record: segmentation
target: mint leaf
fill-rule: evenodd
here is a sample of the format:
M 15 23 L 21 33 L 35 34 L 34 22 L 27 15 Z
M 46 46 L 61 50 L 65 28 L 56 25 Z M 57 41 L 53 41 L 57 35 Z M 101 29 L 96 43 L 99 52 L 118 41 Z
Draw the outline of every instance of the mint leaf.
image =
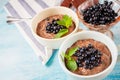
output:
M 61 29 L 55 36 L 55 38 L 59 38 L 64 35 L 68 32 L 68 29 Z
M 66 64 L 67 68 L 72 71 L 75 71 L 77 68 L 77 64 L 75 60 L 68 60 Z
M 71 60 L 72 58 L 66 54 L 65 53 L 65 57 L 67 60 Z
M 75 48 L 71 48 L 68 52 L 68 56 L 72 56 L 75 52 L 76 50 L 77 52 L 78 47 L 73 47 Z
M 67 54 L 63 52 L 62 55 L 63 58 L 64 56 L 67 60 L 71 60 L 71 57 L 67 55 Z
M 66 15 L 64 15 L 63 18 L 65 22 L 66 27 L 69 28 L 72 24 L 72 18 Z
M 67 15 L 64 15 L 62 19 L 58 21 L 57 20 L 57 24 L 64 26 L 67 28 L 69 28 L 72 24 L 72 18 Z
M 64 26 L 66 26 L 66 24 L 65 20 L 59 20 L 58 22 L 57 20 L 57 24 Z
M 67 59 L 66 66 L 69 70 L 74 71 L 78 68 L 76 61 L 71 57 L 75 52 L 75 50 L 76 52 L 79 47 L 75 47 L 70 49 L 69 50 L 67 54 L 66 55 L 63 51 L 62 56 L 65 57 Z

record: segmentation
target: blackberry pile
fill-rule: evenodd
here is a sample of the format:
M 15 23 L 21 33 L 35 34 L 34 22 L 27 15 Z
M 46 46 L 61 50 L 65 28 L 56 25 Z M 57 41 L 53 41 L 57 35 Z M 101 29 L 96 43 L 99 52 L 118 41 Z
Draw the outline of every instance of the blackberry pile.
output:
M 95 48 L 94 47 L 92 44 L 90 44 L 86 47 L 82 47 L 77 50 L 73 56 L 76 56 L 77 58 L 76 62 L 79 68 L 80 67 L 84 67 L 86 69 L 93 69 L 95 67 L 99 66 L 101 63 L 101 57 L 102 53 L 98 50 Z
M 47 33 L 52 33 L 56 34 L 62 29 L 66 29 L 66 27 L 61 25 L 58 25 L 57 22 L 59 19 L 55 19 L 57 20 L 53 19 L 51 23 L 49 22 L 47 23 L 46 30 Z
M 104 1 L 104 3 L 103 4 L 99 4 L 99 3 L 91 7 L 89 7 L 89 8 L 84 10 L 83 13 L 83 18 L 85 22 L 96 25 L 104 25 L 112 23 L 112 22 L 116 20 L 115 19 L 118 15 L 112 8 L 113 2 L 112 1 L 108 2 L 109 1 Z

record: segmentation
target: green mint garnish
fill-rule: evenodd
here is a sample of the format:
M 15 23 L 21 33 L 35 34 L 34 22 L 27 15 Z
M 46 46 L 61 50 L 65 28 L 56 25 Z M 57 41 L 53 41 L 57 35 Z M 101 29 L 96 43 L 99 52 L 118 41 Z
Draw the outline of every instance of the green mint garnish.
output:
M 75 60 L 68 60 L 66 64 L 67 68 L 72 71 L 75 71 L 77 68 L 77 64 Z
M 73 47 L 75 48 L 71 48 L 68 53 L 69 56 L 72 56 L 75 52 L 76 50 L 77 52 L 78 47 Z
M 69 56 L 63 52 L 62 55 L 63 58 L 64 56 L 67 60 L 71 60 L 72 59 L 71 56 Z
M 66 58 L 67 60 L 67 61 L 66 65 L 69 70 L 74 71 L 77 69 L 77 64 L 75 60 L 71 58 L 73 57 L 71 57 L 75 52 L 76 50 L 77 52 L 78 47 L 73 47 L 75 48 L 71 48 L 68 52 L 67 54 L 63 53 L 62 52 L 62 56 Z
M 55 36 L 55 38 L 59 38 L 67 33 L 68 33 L 68 29 L 61 29 Z
M 72 18 L 67 15 L 64 15 L 62 19 L 58 21 L 57 20 L 57 24 L 64 26 L 67 28 L 69 28 L 72 24 Z

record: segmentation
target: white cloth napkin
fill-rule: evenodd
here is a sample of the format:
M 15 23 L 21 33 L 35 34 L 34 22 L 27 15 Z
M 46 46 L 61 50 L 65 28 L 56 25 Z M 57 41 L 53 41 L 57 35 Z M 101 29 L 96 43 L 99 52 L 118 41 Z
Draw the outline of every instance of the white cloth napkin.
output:
M 5 5 L 5 9 L 10 17 L 11 16 L 18 18 L 31 18 L 41 11 L 42 10 L 48 7 L 53 6 L 60 4 L 60 1 L 62 0 L 11 0 Z M 32 34 L 30 27 L 30 21 L 28 20 L 29 21 L 25 20 L 27 21 L 21 22 L 16 23 L 16 25 L 18 29 L 22 34 L 27 41 L 31 46 L 35 52 L 37 56 L 38 56 L 42 63 L 42 64 L 46 64 L 49 59 L 50 58 L 52 54 L 52 50 L 50 49 L 48 49 L 42 45 L 36 40 Z

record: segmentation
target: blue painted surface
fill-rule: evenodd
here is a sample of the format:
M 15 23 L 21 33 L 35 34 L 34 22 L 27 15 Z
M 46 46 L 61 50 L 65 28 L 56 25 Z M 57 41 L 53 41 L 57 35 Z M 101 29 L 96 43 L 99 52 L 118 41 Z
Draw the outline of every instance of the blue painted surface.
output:
M 15 25 L 10 25 L 6 24 L 6 15 L 7 15 L 2 6 L 8 1 L 6 0 L 4 2 L 0 3 L 0 80 L 69 80 L 69 76 L 66 75 L 63 71 L 58 62 L 57 53 L 58 50 L 55 50 L 51 60 L 49 62 L 47 66 L 43 66 L 40 62 L 38 58 L 36 56 L 32 49 L 29 45 L 25 40 L 18 30 Z M 112 72 L 109 76 L 104 79 L 106 80 L 120 80 L 120 62 L 117 62 L 117 64 Z M 114 32 L 115 38 L 115 42 L 116 44 L 120 44 L 120 23 L 116 25 L 112 30 Z M 82 24 L 80 24 L 80 26 L 85 26 Z

